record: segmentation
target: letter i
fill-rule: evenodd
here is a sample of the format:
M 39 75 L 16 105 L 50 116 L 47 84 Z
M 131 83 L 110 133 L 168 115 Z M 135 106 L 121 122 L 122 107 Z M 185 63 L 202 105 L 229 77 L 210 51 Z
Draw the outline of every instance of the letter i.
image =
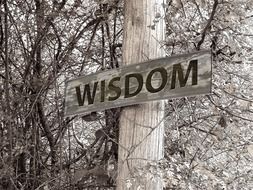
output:
M 104 80 L 102 81 L 101 82 L 101 88 L 100 92 L 101 98 L 101 102 L 104 102 L 105 100 L 105 80 Z

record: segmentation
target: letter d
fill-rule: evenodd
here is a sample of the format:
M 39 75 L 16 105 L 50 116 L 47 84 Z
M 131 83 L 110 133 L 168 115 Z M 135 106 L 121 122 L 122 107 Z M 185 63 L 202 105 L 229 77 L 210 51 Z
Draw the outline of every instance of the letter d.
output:
M 129 98 L 134 96 L 138 94 L 142 89 L 143 85 L 143 80 L 142 75 L 137 73 L 133 73 L 133 74 L 126 75 L 125 80 L 125 96 L 123 97 L 128 98 Z M 130 93 L 129 90 L 130 92 L 130 86 L 129 88 L 130 82 L 130 78 L 136 78 L 138 83 L 138 87 L 135 91 Z

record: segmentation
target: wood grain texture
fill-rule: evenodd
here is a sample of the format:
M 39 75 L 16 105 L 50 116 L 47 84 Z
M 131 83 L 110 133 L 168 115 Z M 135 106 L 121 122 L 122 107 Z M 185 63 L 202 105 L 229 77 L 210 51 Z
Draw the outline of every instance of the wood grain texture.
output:
M 126 180 L 134 177 L 135 169 L 146 169 L 148 161 L 156 162 L 163 158 L 163 142 L 164 128 L 163 121 L 164 114 L 163 110 L 164 104 L 162 101 L 139 105 L 135 107 L 129 107 L 124 109 L 120 118 L 119 154 L 118 167 L 117 190 L 123 190 L 127 189 Z M 129 64 L 141 62 L 165 56 L 160 43 L 164 40 L 164 31 L 165 25 L 162 19 L 155 26 L 155 30 L 148 26 L 152 26 L 157 12 L 163 15 L 163 10 L 161 6 L 164 0 L 125 0 L 124 42 L 123 45 L 123 60 L 125 64 Z M 162 190 L 162 183 L 159 177 L 152 181 L 144 176 L 140 178 L 133 178 L 137 181 L 131 181 L 132 185 L 129 189 L 136 190 L 141 184 L 145 190 Z
M 187 96 L 193 96 L 193 95 L 210 93 L 211 85 L 211 56 L 210 51 L 200 51 L 192 53 L 164 58 L 155 59 L 141 63 L 128 65 L 119 69 L 110 70 L 97 73 L 71 80 L 66 83 L 65 116 L 87 113 L 95 111 L 99 111 L 112 108 L 137 104 L 150 101 L 166 99 Z M 88 84 L 92 94 L 94 86 L 94 83 L 97 83 L 94 100 L 93 104 L 89 104 L 87 100 L 87 93 L 82 106 L 79 106 L 77 99 L 76 87 L 80 87 L 81 95 L 81 99 L 83 96 L 84 86 Z M 110 97 L 114 97 L 115 91 L 108 89 L 108 86 L 115 77 L 121 79 L 114 84 L 120 87 L 121 93 L 118 98 L 114 100 L 110 100 Z M 191 68 L 189 65 L 192 60 L 197 60 L 197 84 L 192 84 L 193 69 L 191 69 L 188 76 L 186 75 L 189 68 Z M 179 64 L 182 67 L 183 79 L 187 79 L 185 86 L 180 86 L 178 72 L 179 72 L 175 66 Z M 141 90 L 135 95 L 131 97 L 125 97 L 126 91 L 126 77 L 128 78 L 127 83 L 129 87 L 129 92 L 131 93 L 136 92 L 139 86 Z M 146 86 L 151 86 L 156 89 L 164 83 L 166 85 L 157 92 L 150 91 Z M 127 77 L 134 74 L 142 78 L 142 83 L 138 82 L 135 77 Z M 160 72 L 151 72 L 157 70 L 157 69 L 165 72 L 167 76 L 162 76 Z M 174 82 L 176 88 L 170 88 Z M 105 101 L 101 102 L 102 93 Z M 102 82 L 104 80 L 104 88 L 101 88 Z M 173 78 L 173 73 L 177 76 Z

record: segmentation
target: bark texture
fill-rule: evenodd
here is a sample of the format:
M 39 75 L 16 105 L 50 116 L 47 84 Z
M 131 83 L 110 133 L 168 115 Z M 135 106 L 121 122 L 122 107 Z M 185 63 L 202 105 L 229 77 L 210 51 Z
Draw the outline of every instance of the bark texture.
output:
M 130 189 L 137 189 L 141 187 L 146 190 L 157 190 L 162 189 L 161 179 L 157 177 L 153 180 L 148 179 L 145 175 L 138 177 L 136 177 L 138 169 L 148 169 L 148 162 L 156 162 L 163 158 L 163 137 L 164 133 L 163 118 L 163 102 L 153 102 L 151 103 L 138 105 L 124 108 L 121 115 L 120 120 L 119 149 L 117 188 L 117 190 Z M 164 38 L 164 28 L 162 0 L 126 0 L 125 3 L 124 39 L 123 48 L 123 59 L 124 65 L 132 64 L 165 56 L 161 43 Z M 130 179 L 130 184 L 126 183 L 128 179 Z

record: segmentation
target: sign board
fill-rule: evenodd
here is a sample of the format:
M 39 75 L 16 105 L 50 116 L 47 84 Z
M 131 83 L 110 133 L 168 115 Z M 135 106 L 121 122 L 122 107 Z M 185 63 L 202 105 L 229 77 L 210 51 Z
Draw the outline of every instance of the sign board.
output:
M 70 80 L 66 82 L 65 95 L 65 116 L 69 116 L 79 114 L 83 114 L 118 107 L 142 103 L 155 100 L 168 99 L 179 97 L 190 96 L 201 94 L 206 94 L 211 92 L 211 51 L 201 51 L 197 52 L 158 59 L 136 64 L 132 64 L 121 68 L 104 71 Z

